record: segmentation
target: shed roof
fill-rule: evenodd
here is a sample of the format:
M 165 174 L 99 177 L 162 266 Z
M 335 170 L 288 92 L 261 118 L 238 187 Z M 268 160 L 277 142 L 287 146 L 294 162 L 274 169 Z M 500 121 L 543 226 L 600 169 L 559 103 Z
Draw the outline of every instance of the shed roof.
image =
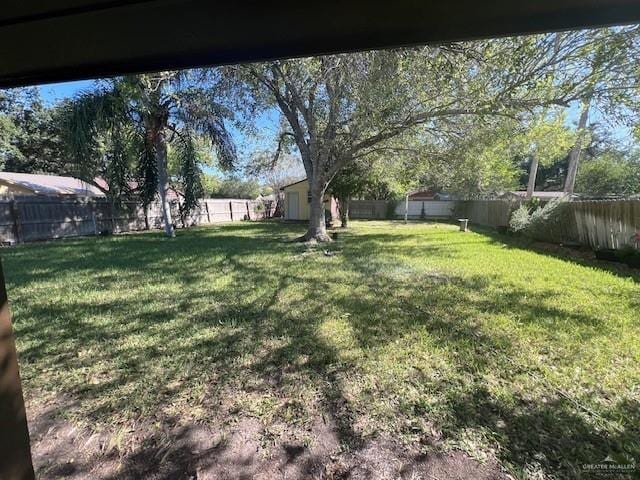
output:
M 308 181 L 306 177 L 302 179 L 291 183 L 283 186 L 280 189 L 280 191 L 282 191 L 286 188 L 301 183 Z
M 430 188 L 422 188 L 424 189 L 416 190 L 409 194 L 409 199 L 416 198 L 433 198 L 439 192 L 437 192 Z

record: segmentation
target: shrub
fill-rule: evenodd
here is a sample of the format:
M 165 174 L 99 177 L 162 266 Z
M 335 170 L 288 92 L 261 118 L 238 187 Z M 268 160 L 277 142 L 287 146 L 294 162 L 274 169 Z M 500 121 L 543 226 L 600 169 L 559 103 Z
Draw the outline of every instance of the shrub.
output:
M 529 225 L 530 221 L 530 217 L 529 210 L 526 205 L 522 204 L 512 213 L 509 222 L 509 230 L 515 233 L 522 233 Z
M 509 223 L 509 229 L 515 233 L 519 233 L 536 240 L 551 242 L 562 242 L 563 238 L 564 224 L 569 221 L 568 216 L 569 212 L 567 200 L 559 198 L 551 201 L 542 207 L 535 208 L 535 203 L 529 203 L 523 204 L 512 213 Z
M 568 202 L 563 198 L 557 198 L 547 203 L 544 207 L 538 208 L 531 214 L 528 224 L 524 230 L 524 234 L 534 239 L 543 241 L 556 242 L 561 242 L 563 238 L 562 234 L 563 230 L 563 226 L 568 220 L 569 209 L 568 208 Z
M 525 202 L 525 204 L 530 212 L 539 207 L 540 207 L 541 202 L 539 198 L 537 197 L 532 197 Z

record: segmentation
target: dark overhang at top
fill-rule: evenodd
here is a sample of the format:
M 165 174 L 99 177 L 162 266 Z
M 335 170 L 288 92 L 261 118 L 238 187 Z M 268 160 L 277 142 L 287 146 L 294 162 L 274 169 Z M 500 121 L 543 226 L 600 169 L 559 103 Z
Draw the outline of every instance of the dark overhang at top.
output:
M 0 87 L 4 87 L 105 76 L 125 73 L 253 61 L 267 59 L 469 39 L 575 28 L 640 22 L 640 0 L 420 0 L 370 1 L 360 0 L 288 1 L 136 0 L 4 0 L 0 13 Z

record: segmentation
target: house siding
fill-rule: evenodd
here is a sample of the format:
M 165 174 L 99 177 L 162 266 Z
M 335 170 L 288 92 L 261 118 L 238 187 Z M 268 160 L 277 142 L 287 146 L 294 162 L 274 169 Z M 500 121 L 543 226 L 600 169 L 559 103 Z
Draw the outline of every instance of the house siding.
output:
M 291 185 L 285 186 L 282 190 L 285 196 L 284 205 L 284 220 L 301 221 L 305 221 L 310 219 L 310 202 L 308 201 L 309 185 L 308 181 L 305 180 Z M 298 193 L 298 214 L 296 218 L 291 218 L 289 210 L 289 203 L 287 193 Z M 335 200 L 329 194 L 325 194 L 324 202 L 325 210 L 331 210 L 334 220 L 337 216 L 337 206 Z

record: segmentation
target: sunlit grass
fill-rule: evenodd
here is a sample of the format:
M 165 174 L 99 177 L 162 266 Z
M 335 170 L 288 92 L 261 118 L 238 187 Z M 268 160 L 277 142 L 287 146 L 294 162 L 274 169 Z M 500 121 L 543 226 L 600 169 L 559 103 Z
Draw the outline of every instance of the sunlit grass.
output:
M 339 253 L 326 257 L 321 249 L 281 241 L 300 232 L 304 227 L 273 224 L 237 224 L 178 232 L 176 240 L 167 240 L 157 233 L 34 244 L 7 250 L 2 256 L 18 342 L 24 388 L 32 406 L 64 397 L 71 400 L 63 412 L 69 419 L 100 429 L 135 422 L 191 421 L 228 422 L 240 414 L 261 419 L 267 436 L 292 435 L 311 443 L 310 426 L 317 417 L 334 419 L 345 447 L 385 432 L 428 449 L 458 447 L 479 458 L 494 455 L 516 476 L 578 477 L 581 464 L 600 462 L 606 455 L 639 457 L 640 340 L 640 289 L 638 277 L 523 249 L 500 237 L 479 233 L 461 233 L 451 225 L 360 222 L 328 248 Z

